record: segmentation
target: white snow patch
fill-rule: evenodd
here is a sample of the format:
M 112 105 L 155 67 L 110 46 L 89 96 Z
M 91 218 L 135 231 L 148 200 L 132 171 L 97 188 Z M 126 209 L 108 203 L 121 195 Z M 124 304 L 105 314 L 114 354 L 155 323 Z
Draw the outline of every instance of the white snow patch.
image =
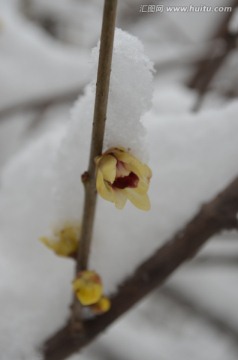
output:
M 31 100 L 48 98 L 53 95 L 60 95 L 84 86 L 88 79 L 89 73 L 88 52 L 84 50 L 78 50 L 61 44 L 47 37 L 45 33 L 31 23 L 26 21 L 6 2 L 1 5 L 2 9 L 1 13 L 0 46 L 1 55 L 0 77 L 1 87 L 5 90 L 1 92 L 0 103 L 0 108 L 7 108 L 20 103 Z

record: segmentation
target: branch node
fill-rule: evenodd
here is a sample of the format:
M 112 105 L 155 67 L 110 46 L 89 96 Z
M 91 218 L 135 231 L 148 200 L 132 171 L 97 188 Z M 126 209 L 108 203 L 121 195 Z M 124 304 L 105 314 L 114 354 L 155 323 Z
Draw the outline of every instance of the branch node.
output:
M 89 182 L 90 176 L 88 171 L 85 171 L 81 176 L 81 180 L 83 184 L 85 184 Z

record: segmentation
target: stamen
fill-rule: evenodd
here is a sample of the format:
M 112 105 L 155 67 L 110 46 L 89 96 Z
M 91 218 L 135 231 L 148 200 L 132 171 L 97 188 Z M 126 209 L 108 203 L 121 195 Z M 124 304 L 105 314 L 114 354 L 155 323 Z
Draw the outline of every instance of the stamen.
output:
M 138 186 L 139 178 L 135 173 L 131 172 L 130 173 L 128 176 L 121 177 L 115 178 L 117 179 L 113 182 L 112 187 L 120 189 L 124 189 L 128 187 L 129 188 L 135 188 Z

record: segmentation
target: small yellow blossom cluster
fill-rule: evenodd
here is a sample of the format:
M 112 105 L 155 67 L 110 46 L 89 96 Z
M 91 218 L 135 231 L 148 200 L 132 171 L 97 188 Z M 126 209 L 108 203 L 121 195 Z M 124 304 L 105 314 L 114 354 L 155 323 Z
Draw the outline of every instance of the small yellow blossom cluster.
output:
M 76 225 L 68 224 L 66 224 L 63 228 L 59 229 L 54 232 L 54 236 L 53 238 L 41 237 L 40 240 L 42 243 L 55 252 L 57 255 L 66 257 L 73 256 L 77 253 L 79 237 L 80 233 L 80 226 Z
M 73 289 L 79 302 L 84 306 L 88 306 L 94 314 L 101 314 L 107 312 L 110 308 L 110 299 L 103 295 L 103 285 L 100 276 L 94 271 L 85 270 L 78 273 L 77 278 L 72 282 Z
M 80 272 L 75 280 L 73 281 L 72 286 L 77 298 L 83 307 L 84 306 L 89 308 L 93 314 L 101 314 L 107 312 L 110 308 L 111 304 L 109 298 L 103 295 L 103 287 L 102 282 L 100 276 L 96 272 L 92 271 L 85 270 Z M 76 254 L 78 247 L 78 241 L 80 233 L 80 227 L 78 226 L 68 224 L 61 229 L 56 231 L 55 232 L 53 240 L 46 237 L 39 238 L 41 239 L 39 240 L 58 255 L 66 257 L 72 257 Z
M 117 208 L 121 209 L 125 206 L 127 199 L 138 208 L 145 211 L 150 209 L 150 202 L 147 194 L 152 173 L 149 167 L 141 162 L 123 148 L 111 148 L 95 159 L 96 165 L 96 185 L 98 193 L 106 200 L 114 203 Z

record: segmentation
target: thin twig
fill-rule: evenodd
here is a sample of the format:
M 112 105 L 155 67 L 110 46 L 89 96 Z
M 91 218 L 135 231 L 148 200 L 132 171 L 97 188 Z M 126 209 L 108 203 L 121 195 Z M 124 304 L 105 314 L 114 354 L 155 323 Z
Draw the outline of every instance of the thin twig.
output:
M 91 241 L 92 241 L 93 228 L 95 215 L 96 201 L 97 197 L 95 171 L 95 157 L 102 153 L 107 109 L 112 57 L 115 26 L 117 0 L 105 0 L 104 7 L 102 27 L 98 69 L 96 94 L 95 101 L 93 125 L 89 163 L 88 170 L 82 177 L 85 189 L 84 210 L 83 214 L 82 227 L 79 245 L 77 257 L 76 273 L 87 268 Z M 75 297 L 72 309 L 72 327 L 76 330 L 80 330 L 81 318 L 81 309 L 80 304 Z
M 97 79 L 97 85 L 95 103 L 92 135 L 91 144 L 90 156 L 88 170 L 88 176 L 84 182 L 85 188 L 85 194 L 84 213 L 82 227 L 82 231 L 78 255 L 78 270 L 87 268 L 88 259 L 90 244 L 92 235 L 96 200 L 95 157 L 101 154 L 103 145 L 108 98 L 113 46 L 115 24 L 117 0 L 105 0 L 101 37 L 101 41 Z
M 227 188 L 216 197 L 204 206 L 191 221 L 164 245 L 157 250 L 153 255 L 138 267 L 134 274 L 119 287 L 118 291 L 112 298 L 112 307 L 110 311 L 103 315 L 84 322 L 84 331 L 80 334 L 72 333 L 69 323 L 48 340 L 46 341 L 44 349 L 44 360 L 62 360 L 89 344 L 94 338 L 100 334 L 111 324 L 150 292 L 160 285 L 180 266 L 185 262 L 194 257 L 203 244 L 207 241 L 214 235 L 225 229 L 229 230 L 237 227 L 238 197 L 238 178 L 236 178 Z
M 225 46 L 224 47 L 224 51 L 217 57 L 217 52 L 216 43 L 209 51 L 205 56 L 205 60 L 199 64 L 195 73 L 191 79 L 188 84 L 189 87 L 198 91 L 198 98 L 192 110 L 196 112 L 200 109 L 202 103 L 211 83 L 221 67 L 233 49 L 235 48 L 237 39 L 237 35 L 229 33 L 229 23 L 233 13 L 238 5 L 238 0 L 232 0 L 230 4 L 232 11 L 225 14 L 223 21 L 219 27 L 214 35 L 214 39 L 222 41 L 221 45 Z
M 198 98 L 192 110 L 196 112 L 201 108 L 204 98 L 208 90 L 210 85 L 223 64 L 228 57 L 232 50 L 235 49 L 237 40 L 237 35 L 235 34 L 229 34 L 228 32 L 224 39 L 225 50 L 224 51 L 220 56 L 215 56 L 211 55 L 210 61 L 204 62 L 204 72 L 202 77 L 201 77 L 197 87 L 198 91 Z M 215 54 L 215 49 L 214 52 Z

